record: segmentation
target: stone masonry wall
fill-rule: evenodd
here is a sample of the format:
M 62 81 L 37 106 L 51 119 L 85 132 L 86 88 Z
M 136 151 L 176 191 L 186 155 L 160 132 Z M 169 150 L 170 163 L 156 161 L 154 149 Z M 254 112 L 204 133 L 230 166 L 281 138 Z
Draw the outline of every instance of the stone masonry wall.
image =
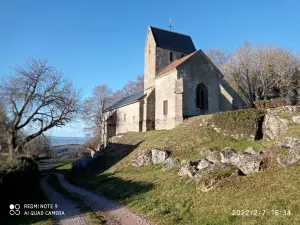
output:
M 148 33 L 147 37 L 146 42 L 144 53 L 144 90 L 146 90 L 154 86 L 154 80 L 156 72 L 156 44 L 153 37 L 152 33 L 150 29 L 148 29 Z
M 156 90 L 155 99 L 155 129 L 158 130 L 167 129 L 171 129 L 175 127 L 176 113 L 176 96 L 175 92 L 177 77 L 177 72 L 176 70 L 155 79 L 155 92 Z M 163 115 L 163 102 L 168 99 L 168 113 L 167 115 Z
M 220 106 L 221 96 L 219 84 L 220 83 L 221 75 L 219 71 L 209 62 L 203 54 L 199 51 L 189 60 L 182 66 L 178 68 L 179 75 L 183 80 L 183 110 L 184 116 L 191 116 L 214 113 L 222 111 Z M 197 109 L 196 100 L 196 91 L 197 85 L 201 82 L 205 84 L 208 90 L 208 109 L 201 112 L 200 113 L 200 109 Z

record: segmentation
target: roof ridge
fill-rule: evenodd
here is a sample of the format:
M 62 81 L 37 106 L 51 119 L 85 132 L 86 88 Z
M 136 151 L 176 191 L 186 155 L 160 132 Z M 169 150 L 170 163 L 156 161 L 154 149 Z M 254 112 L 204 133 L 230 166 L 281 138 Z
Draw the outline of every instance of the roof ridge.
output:
M 173 33 L 185 36 L 190 37 L 192 37 L 190 35 L 181 33 L 168 30 L 156 27 L 152 26 L 148 26 L 151 28 L 159 29 L 160 30 Z

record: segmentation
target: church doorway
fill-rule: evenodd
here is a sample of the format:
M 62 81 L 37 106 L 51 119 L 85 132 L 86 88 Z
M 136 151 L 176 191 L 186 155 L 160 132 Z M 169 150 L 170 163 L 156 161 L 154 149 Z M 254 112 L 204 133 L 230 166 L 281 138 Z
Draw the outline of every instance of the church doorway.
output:
M 208 109 L 208 90 L 205 84 L 201 83 L 197 85 L 196 92 L 196 107 L 198 110 L 199 108 L 202 113 L 203 111 Z

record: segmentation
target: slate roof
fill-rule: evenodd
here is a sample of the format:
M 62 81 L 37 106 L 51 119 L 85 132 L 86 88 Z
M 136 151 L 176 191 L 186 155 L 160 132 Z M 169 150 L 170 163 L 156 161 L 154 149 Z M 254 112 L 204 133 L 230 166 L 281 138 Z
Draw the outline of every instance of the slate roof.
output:
M 174 32 L 157 28 L 150 26 L 150 28 L 154 37 L 157 47 L 158 47 L 184 53 L 191 53 L 195 51 L 196 51 L 196 49 L 192 40 L 190 36 L 187 35 Z
M 118 108 L 125 105 L 135 102 L 144 96 L 144 91 L 139 91 L 141 92 L 138 92 L 134 94 L 127 96 L 115 103 L 111 106 L 105 109 L 105 111 L 107 111 Z
M 156 77 L 158 77 L 174 69 L 183 63 L 197 52 L 198 51 L 196 51 L 192 53 L 188 55 L 187 55 L 184 57 L 180 59 L 174 61 L 166 67 L 161 71 L 158 73 Z

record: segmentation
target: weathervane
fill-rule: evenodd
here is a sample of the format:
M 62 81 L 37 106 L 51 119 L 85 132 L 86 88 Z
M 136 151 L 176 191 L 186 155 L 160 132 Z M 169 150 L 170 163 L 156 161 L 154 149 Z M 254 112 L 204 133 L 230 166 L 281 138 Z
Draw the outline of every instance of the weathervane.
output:
M 172 18 L 169 19 L 169 25 L 170 30 L 171 32 L 172 28 L 174 28 L 172 25 Z

